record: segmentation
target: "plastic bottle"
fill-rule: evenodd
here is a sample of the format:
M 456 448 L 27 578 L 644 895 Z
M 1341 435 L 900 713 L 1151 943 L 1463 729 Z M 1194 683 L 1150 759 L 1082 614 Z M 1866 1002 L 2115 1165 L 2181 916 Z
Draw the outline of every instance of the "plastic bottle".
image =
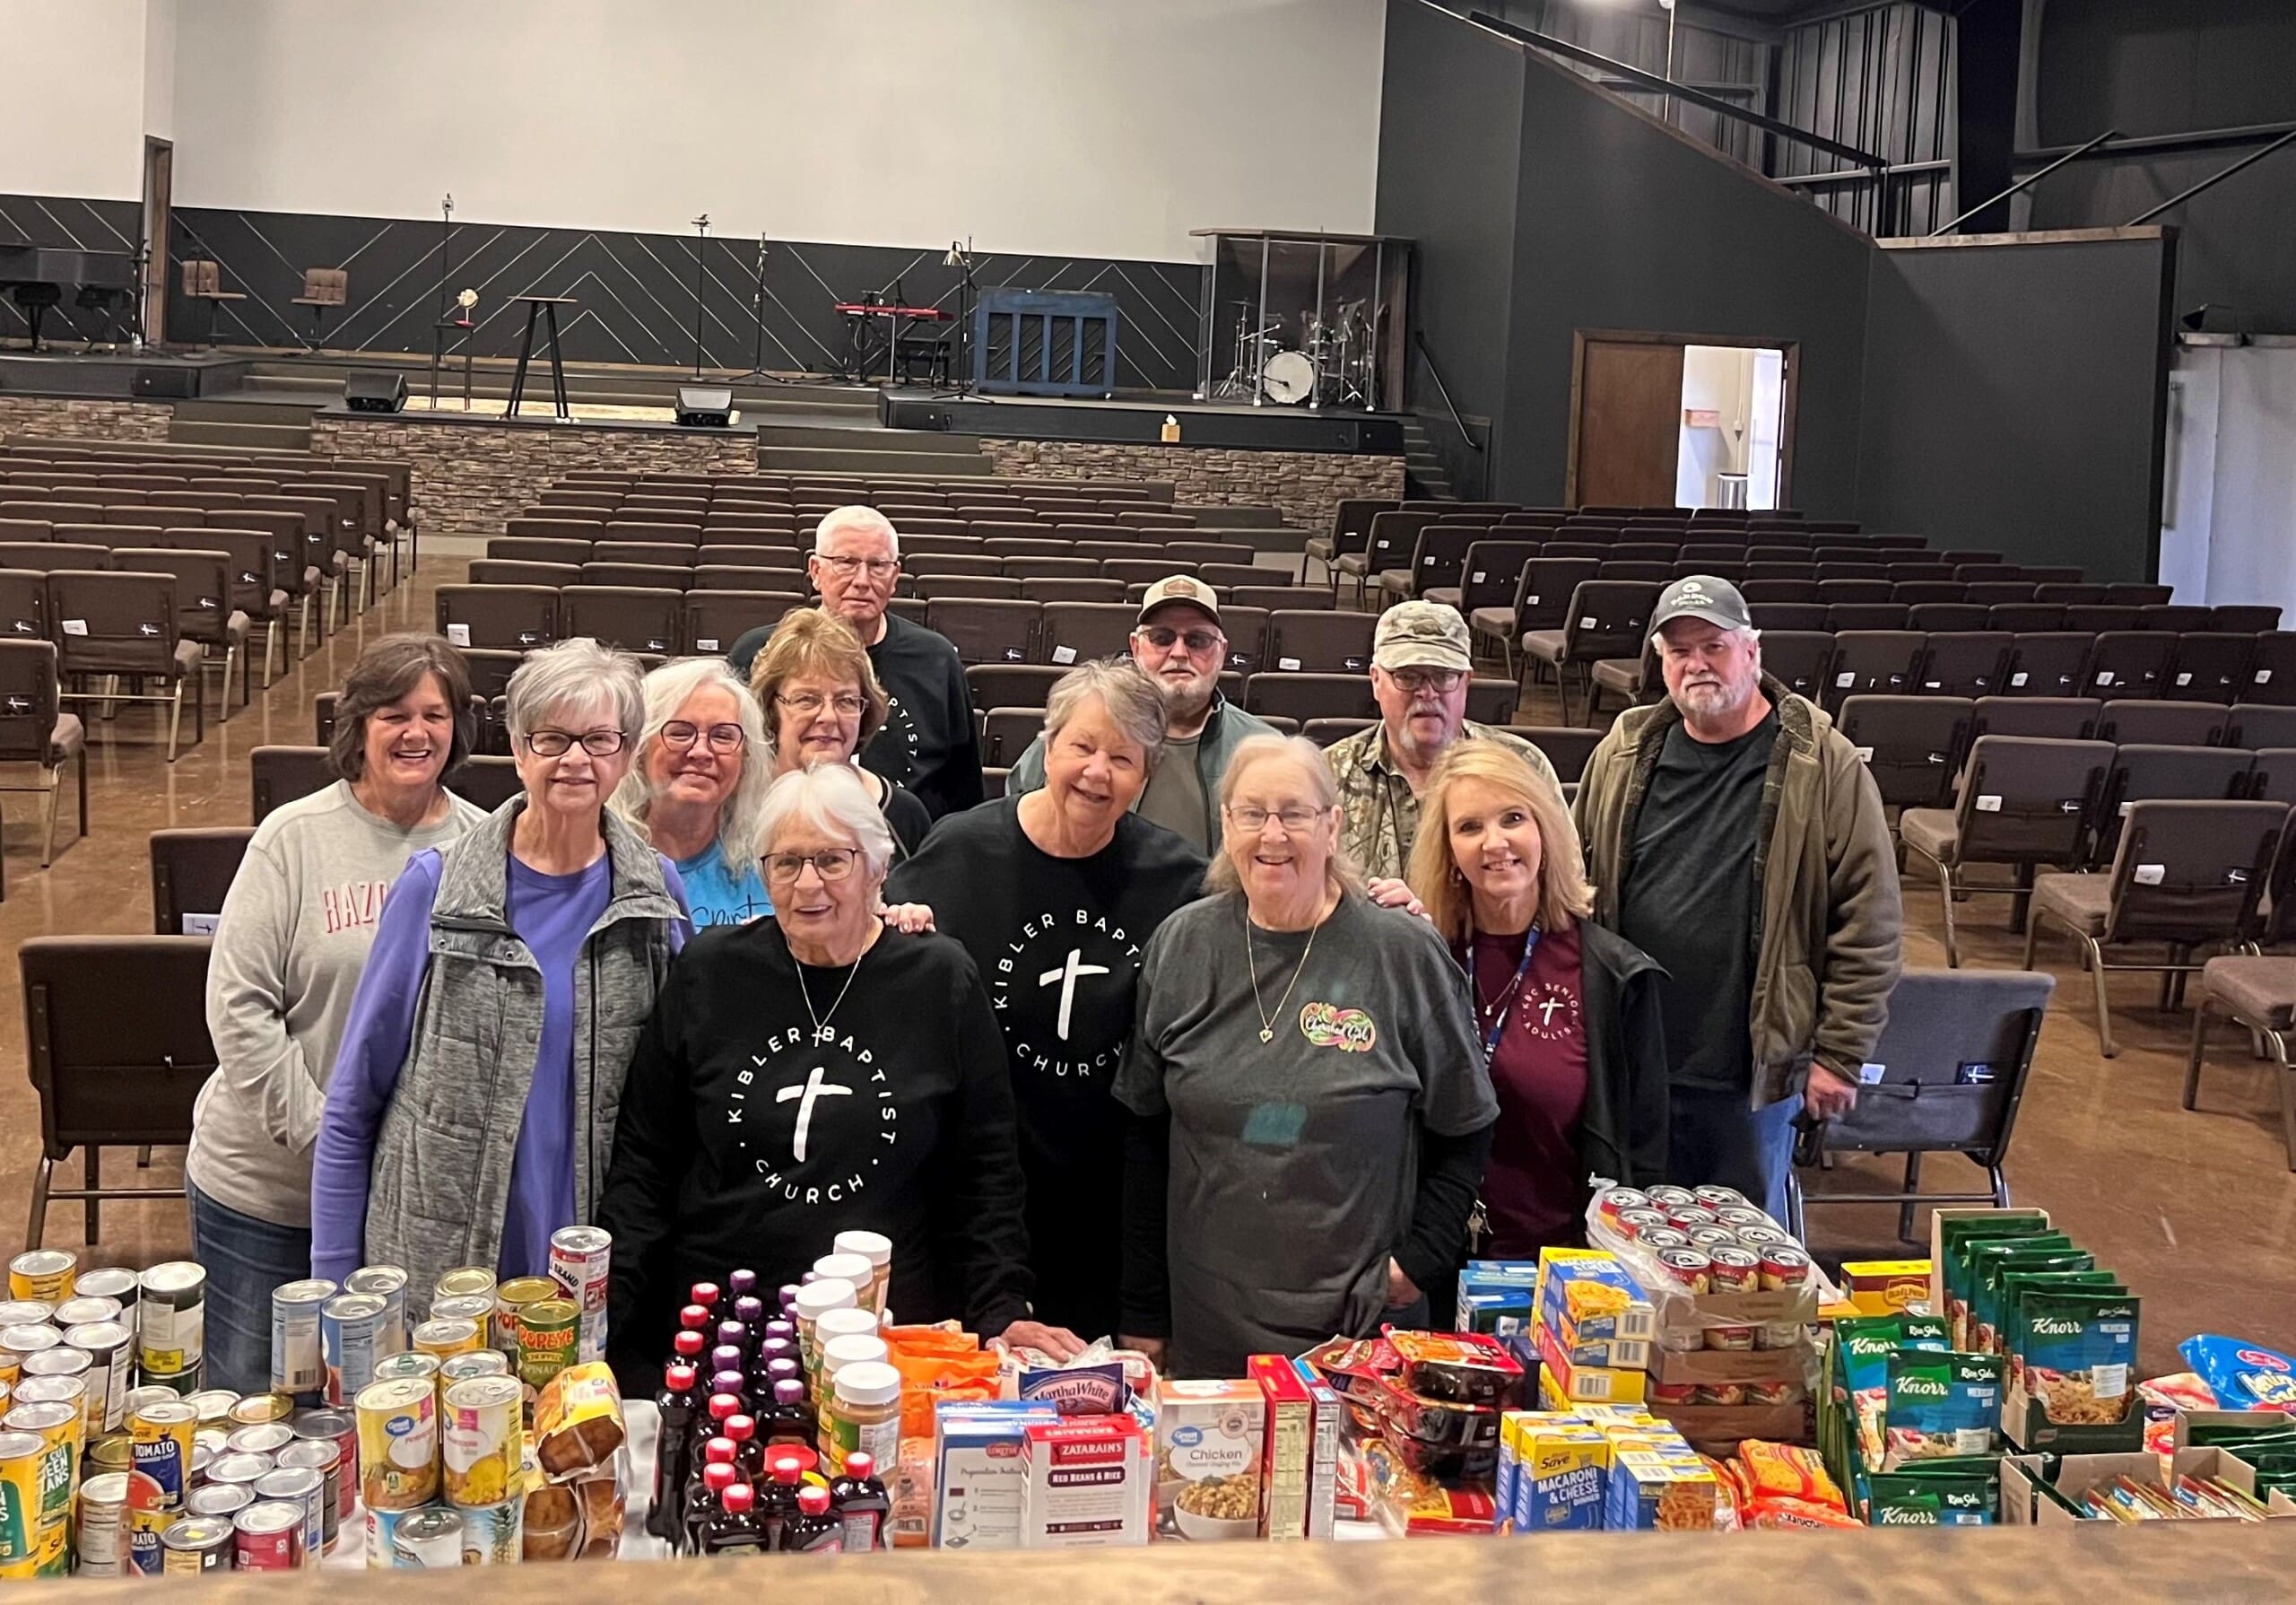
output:
M 702 1333 L 706 1339 L 712 1319 L 708 1305 L 700 1304 L 690 1303 L 681 1309 L 679 1318 L 680 1331 L 691 1330 Z
M 728 1316 L 716 1323 L 712 1334 L 716 1346 L 735 1348 L 745 1359 L 752 1346 L 752 1339 L 749 1329 L 738 1321 Z
M 857 1362 L 845 1365 L 837 1376 L 834 1390 L 822 1417 L 822 1448 L 832 1470 L 841 1470 L 846 1455 L 857 1452 L 870 1455 L 874 1465 L 897 1465 L 900 1423 L 900 1374 L 891 1365 L 882 1362 Z
M 735 1299 L 758 1294 L 759 1274 L 751 1269 L 735 1269 L 728 1273 L 726 1283 L 728 1294 Z
M 782 1284 L 777 1290 L 777 1298 L 785 1317 L 790 1317 L 799 1289 L 800 1283 Z
M 741 1323 L 745 1331 L 744 1347 L 753 1351 L 756 1343 L 761 1337 L 766 1320 L 763 1302 L 752 1294 L 744 1294 L 734 1299 L 732 1319 Z
M 750 1484 L 736 1482 L 727 1487 L 720 1499 L 718 1512 L 701 1530 L 699 1552 L 704 1555 L 755 1554 L 763 1552 L 762 1538 L 754 1514 L 755 1493 Z
M 698 1413 L 695 1372 L 691 1365 L 675 1362 L 665 1367 L 663 1388 L 654 1396 L 660 1424 L 650 1503 L 645 1524 L 648 1532 L 666 1541 L 681 1529 L 683 1490 L 691 1472 L 692 1422 Z
M 795 1358 L 795 1341 L 772 1336 L 761 1339 L 749 1361 L 750 1394 L 761 1402 L 771 1398 L 775 1378 L 770 1369 L 774 1359 Z
M 711 1464 L 707 1468 L 701 1489 L 689 1499 L 684 1515 L 682 1551 L 689 1555 L 700 1553 L 701 1536 L 719 1512 L 724 1493 L 739 1480 L 739 1473 L 732 1464 L 719 1462 Z
M 760 1430 L 769 1447 L 791 1444 L 814 1449 L 817 1444 L 817 1417 L 809 1401 L 804 1383 L 790 1377 L 775 1385 L 772 1403 L 761 1422 Z
M 671 1538 L 674 1547 L 685 1548 L 689 1531 L 697 1519 L 696 1504 L 704 1498 L 708 1470 L 713 1467 L 723 1467 L 735 1472 L 735 1481 L 739 1479 L 738 1469 L 735 1464 L 735 1449 L 730 1440 L 713 1437 L 705 1444 L 691 1467 L 679 1505 L 679 1520 Z
M 829 1489 L 816 1485 L 806 1485 L 798 1492 L 798 1513 L 787 1519 L 782 1527 L 780 1549 L 792 1554 L 835 1554 L 840 1551 L 840 1529 L 831 1512 L 832 1497 Z
M 805 1461 L 790 1453 L 777 1453 L 768 1458 L 770 1480 L 760 1490 L 757 1517 L 766 1548 L 779 1550 L 782 1529 L 797 1512 Z
M 838 1521 L 842 1552 L 859 1553 L 889 1548 L 890 1496 L 877 1475 L 874 1459 L 864 1451 L 847 1455 L 843 1471 L 831 1486 L 833 1512 Z
M 758 1433 L 758 1425 L 754 1418 L 745 1414 L 736 1414 L 725 1422 L 726 1435 L 735 1446 L 735 1464 L 743 1470 L 744 1478 L 754 1486 L 762 1479 L 765 1470 L 764 1444 Z
M 710 1379 L 709 1392 L 711 1396 L 722 1394 L 736 1398 L 742 1401 L 744 1410 L 747 1411 L 750 1394 L 747 1377 L 740 1370 L 720 1370 Z
M 724 1422 L 731 1417 L 744 1412 L 744 1400 L 738 1395 L 712 1391 L 702 1411 L 699 1413 L 692 1426 L 692 1442 L 696 1446 L 691 1455 L 691 1460 L 697 1470 L 705 1461 L 700 1447 L 714 1438 L 724 1436 Z
M 701 1281 L 692 1285 L 690 1292 L 689 1304 L 701 1307 L 708 1312 L 709 1321 L 713 1322 L 722 1318 L 718 1313 L 718 1308 L 723 1297 L 721 1287 L 714 1282 Z
M 708 1369 L 710 1374 L 726 1371 L 741 1372 L 746 1368 L 750 1353 L 743 1345 L 720 1341 L 709 1350 Z
M 673 1361 L 691 1364 L 699 1373 L 701 1368 L 705 1349 L 707 1346 L 705 1335 L 698 1329 L 680 1330 L 674 1339 Z

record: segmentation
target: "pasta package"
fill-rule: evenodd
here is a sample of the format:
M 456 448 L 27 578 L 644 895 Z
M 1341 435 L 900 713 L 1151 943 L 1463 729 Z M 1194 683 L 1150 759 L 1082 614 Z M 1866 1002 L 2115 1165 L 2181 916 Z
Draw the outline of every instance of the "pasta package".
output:
M 2141 1439 L 2143 1422 L 2130 1374 L 2137 1355 L 2141 1300 L 2122 1293 L 2083 1288 L 2035 1288 L 2021 1292 L 2014 1303 L 2009 1331 L 2016 1377 L 2008 1417 L 2012 1437 L 2029 1446 L 2092 1440 L 2117 1443 L 2123 1437 Z
M 2005 1360 L 1998 1355 L 1899 1349 L 1889 1354 L 1882 1470 L 1893 1472 L 1909 1461 L 1991 1454 L 1997 1450 Z

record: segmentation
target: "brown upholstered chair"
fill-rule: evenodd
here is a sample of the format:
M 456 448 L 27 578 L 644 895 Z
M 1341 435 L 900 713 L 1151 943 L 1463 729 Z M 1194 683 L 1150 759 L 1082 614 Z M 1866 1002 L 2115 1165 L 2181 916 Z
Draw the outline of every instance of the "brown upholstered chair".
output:
M 11 638 L 0 640 L 0 763 L 33 764 L 41 773 L 38 786 L 0 786 L 0 790 L 31 790 L 45 794 L 41 862 L 43 868 L 52 862 L 63 767 L 68 760 L 78 769 L 78 830 L 83 838 L 88 831 L 87 768 L 83 724 L 77 715 L 62 711 L 57 649 L 50 641 Z M 0 895 L 4 895 L 4 879 L 0 877 Z
M 58 669 L 67 686 L 100 676 L 108 683 L 102 691 L 71 689 L 62 693 L 65 701 L 92 701 L 109 705 L 121 700 L 165 703 L 170 710 L 166 754 L 169 763 L 176 759 L 186 689 L 191 689 L 196 742 L 204 739 L 204 696 L 198 692 L 204 653 L 200 642 L 185 638 L 180 632 L 177 580 L 171 573 L 58 569 L 49 574 L 49 612 L 57 632 Z M 138 688 L 123 693 L 119 682 L 125 678 Z M 159 691 L 140 688 L 156 681 Z
M 348 274 L 346 270 L 336 268 L 307 268 L 304 273 L 303 293 L 292 299 L 291 304 L 309 307 L 312 312 L 311 348 L 317 349 L 325 311 L 328 309 L 344 307 L 347 303 Z
M 150 837 L 154 934 L 160 935 L 212 935 L 225 896 L 254 833 L 251 825 L 165 829 L 153 832 Z
M 276 807 L 317 792 L 335 781 L 327 747 L 321 746 L 265 746 L 254 748 L 249 755 L 251 816 L 258 825 Z

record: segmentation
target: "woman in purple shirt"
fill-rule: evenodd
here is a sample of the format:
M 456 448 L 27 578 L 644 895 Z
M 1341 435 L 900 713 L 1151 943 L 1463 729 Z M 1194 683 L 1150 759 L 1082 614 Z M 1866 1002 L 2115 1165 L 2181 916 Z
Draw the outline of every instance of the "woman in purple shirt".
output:
M 546 1273 L 552 1232 L 593 1219 L 606 1173 L 629 1058 L 686 926 L 676 871 L 604 803 L 627 770 L 644 720 L 640 675 L 634 659 L 581 638 L 530 655 L 508 684 L 507 716 L 523 791 L 448 850 L 416 854 L 391 889 L 351 1011 L 315 1148 L 312 1272 L 336 1280 L 364 1263 L 403 1266 L 421 1302 L 443 1271 L 469 1263 L 494 1268 L 503 1278 Z

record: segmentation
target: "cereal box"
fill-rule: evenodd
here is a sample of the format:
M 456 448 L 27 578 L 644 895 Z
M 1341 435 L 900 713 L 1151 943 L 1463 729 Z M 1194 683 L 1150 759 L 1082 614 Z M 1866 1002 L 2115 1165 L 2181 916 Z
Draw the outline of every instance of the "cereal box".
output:
M 1720 1487 L 1706 1462 L 1652 1452 L 1630 1450 L 1616 1454 L 1607 1479 L 1603 1526 L 1613 1531 L 1712 1531 Z
M 1202 1541 L 1258 1537 L 1267 1404 L 1257 1381 L 1180 1381 L 1166 1378 L 1158 1386 L 1156 1486 L 1157 1536 Z
M 1300 1376 L 1285 1356 L 1266 1355 L 1248 1357 L 1248 1372 L 1263 1393 L 1267 1409 L 1259 1535 L 1274 1540 L 1305 1540 L 1316 1438 L 1316 1405 Z
M 1024 1436 L 1022 1548 L 1056 1548 L 1145 1544 L 1149 1539 L 1150 1444 L 1138 1421 L 1127 1414 L 1087 1417 L 1069 1417 L 1028 1426 Z

